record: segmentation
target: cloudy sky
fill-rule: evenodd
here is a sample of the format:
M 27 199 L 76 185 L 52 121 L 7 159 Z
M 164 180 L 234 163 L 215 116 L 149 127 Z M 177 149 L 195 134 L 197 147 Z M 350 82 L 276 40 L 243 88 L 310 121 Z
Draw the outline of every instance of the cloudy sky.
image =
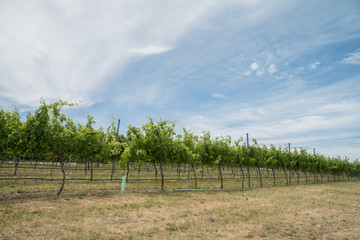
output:
M 192 128 L 198 134 L 207 129 L 215 136 L 229 135 L 234 138 L 245 137 L 247 132 L 262 144 L 273 144 L 284 147 L 289 141 L 292 147 L 302 147 L 329 156 L 349 157 L 353 160 L 360 157 L 360 4 L 358 0 L 329 1 L 283 0 L 197 0 L 151 0 L 106 0 L 102 1 L 60 0 L 2 0 L 0 4 L 0 102 L 2 107 L 11 109 L 15 106 L 24 112 L 34 110 L 42 98 L 49 102 L 60 100 L 81 101 L 81 106 L 66 112 L 77 121 L 83 124 L 88 113 L 94 116 L 98 126 L 107 127 L 111 120 L 121 119 L 121 131 L 125 133 L 127 124 L 139 126 L 147 121 L 147 117 L 176 120 L 178 127 Z

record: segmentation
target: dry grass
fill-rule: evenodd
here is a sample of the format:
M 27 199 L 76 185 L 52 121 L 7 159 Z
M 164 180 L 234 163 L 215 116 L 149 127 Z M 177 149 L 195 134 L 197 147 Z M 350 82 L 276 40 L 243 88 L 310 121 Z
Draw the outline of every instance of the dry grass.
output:
M 42 183 L 41 187 L 47 189 L 36 194 L 30 192 L 40 188 L 37 184 L 15 185 L 6 185 L 1 188 L 0 225 L 0 239 L 330 239 L 360 239 L 360 182 L 339 182 L 335 183 L 281 187 L 261 188 L 243 191 L 203 192 L 170 192 L 160 193 L 156 191 L 150 192 L 131 192 L 131 188 L 138 188 L 142 186 L 129 186 L 130 192 L 123 194 L 119 193 L 120 183 L 71 183 L 66 186 L 67 191 L 59 198 L 46 194 L 50 189 L 56 191 L 57 186 Z M 142 187 L 148 190 L 148 185 Z

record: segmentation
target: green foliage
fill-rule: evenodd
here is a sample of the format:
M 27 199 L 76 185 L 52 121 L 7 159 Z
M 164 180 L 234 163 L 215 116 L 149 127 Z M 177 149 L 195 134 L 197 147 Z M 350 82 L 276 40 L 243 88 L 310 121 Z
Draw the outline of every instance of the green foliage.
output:
M 147 123 L 139 127 L 129 126 L 125 136 L 117 134 L 115 122 L 111 122 L 106 131 L 102 129 L 94 129 L 95 122 L 92 116 L 88 116 L 86 125 L 74 124 L 73 120 L 60 111 L 65 107 L 74 107 L 78 104 L 63 101 L 47 104 L 43 100 L 33 114 L 27 112 L 26 121 L 22 122 L 19 112 L 15 109 L 11 111 L 0 109 L 0 156 L 9 158 L 28 157 L 38 157 L 44 159 L 65 159 L 71 155 L 81 161 L 95 160 L 104 162 L 117 160 L 123 168 L 130 162 L 144 165 L 149 163 L 158 164 L 168 163 L 173 164 L 189 164 L 208 167 L 223 166 L 247 166 L 247 167 L 292 169 L 296 171 L 317 172 L 321 174 L 345 174 L 358 177 L 360 173 L 360 163 L 356 161 L 351 163 L 346 159 L 326 157 L 320 154 L 315 155 L 307 153 L 305 149 L 295 150 L 291 152 L 286 148 L 272 146 L 268 147 L 258 145 L 257 141 L 253 138 L 253 144 L 247 147 L 242 143 L 242 139 L 234 141 L 228 136 L 215 138 L 211 137 L 210 132 L 203 132 L 202 136 L 197 136 L 189 130 L 183 129 L 183 133 L 177 135 L 175 131 L 175 122 L 169 121 L 149 119 Z

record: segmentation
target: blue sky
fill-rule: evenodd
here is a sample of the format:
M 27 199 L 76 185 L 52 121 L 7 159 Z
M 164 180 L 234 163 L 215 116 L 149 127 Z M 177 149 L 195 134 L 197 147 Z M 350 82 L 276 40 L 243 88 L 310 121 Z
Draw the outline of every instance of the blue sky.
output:
M 88 113 L 94 116 L 97 126 L 107 127 L 111 120 L 122 119 L 121 131 L 125 133 L 127 124 L 139 126 L 147 121 L 147 117 L 176 120 L 178 127 L 190 128 L 198 134 L 207 129 L 214 136 L 245 137 L 247 132 L 262 144 L 273 144 L 284 147 L 289 141 L 292 147 L 302 147 L 319 152 L 327 156 L 346 156 L 353 160 L 360 157 L 360 2 L 356 0 L 334 1 L 283 1 L 241 0 L 155 1 L 72 1 L 48 0 L 21 1 L 0 1 L 0 104 L 6 108 L 18 107 L 22 112 L 35 110 L 42 98 L 49 102 L 58 100 L 81 101 L 80 107 L 65 111 L 78 122 L 84 123 Z

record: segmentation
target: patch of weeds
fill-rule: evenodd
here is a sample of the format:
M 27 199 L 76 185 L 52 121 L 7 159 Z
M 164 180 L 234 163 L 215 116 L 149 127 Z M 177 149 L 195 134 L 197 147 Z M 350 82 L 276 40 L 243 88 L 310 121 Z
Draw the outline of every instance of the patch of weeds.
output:
M 7 208 L 3 210 L 3 214 L 6 215 L 11 214 L 15 211 L 13 209 Z
M 106 210 L 113 211 L 118 210 L 119 207 L 116 205 L 110 204 L 112 205 L 108 205 L 104 208 L 106 208 Z
M 184 213 L 179 216 L 180 218 L 184 218 L 188 217 L 188 213 L 186 213 L 188 212 Z
M 45 197 L 50 198 L 50 197 L 54 197 L 55 193 L 50 192 L 46 192 L 45 195 Z
M 179 230 L 178 229 L 178 228 L 175 223 L 167 223 L 166 226 L 166 230 L 170 231 L 171 232 Z
M 144 236 L 152 238 L 154 237 L 154 235 L 158 234 L 159 230 L 159 228 L 157 227 L 153 227 L 153 228 L 146 232 L 141 233 L 142 236 Z
M 247 221 L 253 220 L 259 216 L 260 212 L 260 210 L 254 209 L 249 209 L 249 210 L 241 212 L 241 213 L 236 216 L 238 216 L 240 221 L 245 222 L 249 222 Z
M 182 231 L 185 231 L 189 229 L 191 225 L 190 221 L 185 221 L 185 222 L 179 225 L 179 229 Z
M 42 215 L 43 213 L 43 211 L 39 209 L 32 211 L 31 214 L 38 215 Z
M 100 215 L 104 214 L 106 209 L 104 207 L 100 206 L 97 206 L 93 205 L 88 207 L 88 211 L 94 213 L 96 215 Z
M 131 210 L 137 210 L 137 212 L 140 208 L 140 204 L 136 203 L 132 203 L 128 204 L 124 204 L 124 208 L 125 207 Z
M 143 205 L 144 208 L 149 209 L 153 207 L 156 203 L 155 201 L 151 199 L 152 200 L 147 200 Z
M 280 231 L 279 227 L 278 227 L 274 224 L 268 224 L 264 226 L 263 229 L 266 233 L 276 233 Z
M 49 211 L 48 213 L 47 211 L 46 217 L 50 218 L 51 219 L 58 219 L 62 217 L 63 216 L 59 216 L 61 215 L 56 211 Z
M 246 236 L 246 238 L 251 238 L 249 239 L 254 238 L 255 235 L 254 234 L 250 232 L 250 234 L 249 232 Z
M 38 228 L 43 226 L 43 223 L 40 221 L 35 221 L 35 223 L 33 225 L 34 228 Z
M 100 230 L 92 230 L 94 229 L 90 230 L 91 239 L 99 239 L 101 235 L 102 234 L 98 231 Z
M 6 210 L 6 214 L 1 213 L 1 218 L 4 222 L 4 220 L 8 220 L 17 221 L 23 219 L 24 213 L 21 211 L 8 208 Z

